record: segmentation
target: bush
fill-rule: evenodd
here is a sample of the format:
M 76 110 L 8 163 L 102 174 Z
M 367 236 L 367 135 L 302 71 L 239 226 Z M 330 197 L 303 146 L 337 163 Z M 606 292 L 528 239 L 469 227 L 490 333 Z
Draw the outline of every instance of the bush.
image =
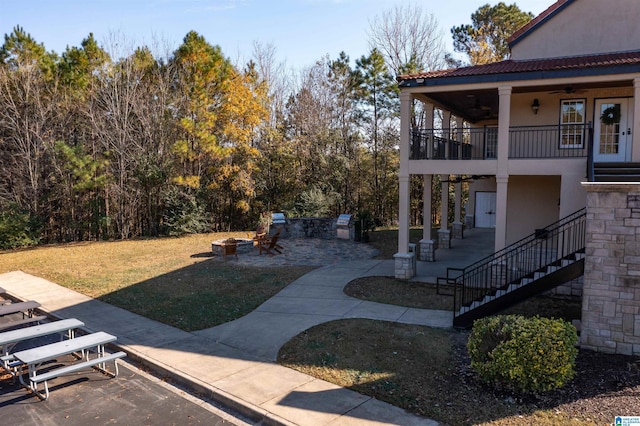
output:
M 201 233 L 209 231 L 211 226 L 206 217 L 206 213 L 204 208 L 196 195 L 191 193 L 189 189 L 184 188 L 172 188 L 164 195 L 164 210 L 162 218 L 162 227 L 165 234 L 171 236 L 177 236 L 185 234 L 190 234 Z
M 574 365 L 577 354 L 576 344 L 578 340 L 575 327 L 566 321 L 539 317 L 527 318 L 515 315 L 487 317 L 475 321 L 468 343 L 468 349 L 471 360 L 471 365 L 483 381 L 521 392 L 529 393 L 552 390 L 561 387 L 574 376 Z
M 0 210 L 0 249 L 10 249 L 30 246 L 38 244 L 39 240 L 40 227 L 35 219 L 29 215 L 29 213 L 22 209 L 17 204 L 12 204 Z

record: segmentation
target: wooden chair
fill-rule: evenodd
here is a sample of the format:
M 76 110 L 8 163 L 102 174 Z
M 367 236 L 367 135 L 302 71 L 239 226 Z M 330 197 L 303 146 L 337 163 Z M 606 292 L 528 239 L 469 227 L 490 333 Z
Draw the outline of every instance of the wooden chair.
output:
M 269 237 L 265 237 L 261 240 L 258 241 L 259 251 L 260 256 L 263 252 L 263 251 L 271 255 L 274 255 L 273 250 L 281 255 L 283 247 L 277 243 L 282 228 L 279 228 L 277 232 L 273 236 Z
M 266 233 L 265 227 L 263 225 L 259 225 L 256 230 L 256 234 L 255 235 L 252 239 L 254 243 L 254 247 L 257 245 L 259 245 L 261 241 L 268 237 Z

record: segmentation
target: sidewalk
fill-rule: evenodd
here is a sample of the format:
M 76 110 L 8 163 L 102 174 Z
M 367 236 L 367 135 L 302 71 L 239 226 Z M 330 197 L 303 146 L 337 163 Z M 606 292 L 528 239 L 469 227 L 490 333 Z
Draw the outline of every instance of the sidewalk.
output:
M 364 301 L 344 295 L 342 288 L 351 280 L 364 275 L 382 275 L 393 268 L 393 261 L 362 260 L 337 264 L 315 270 L 292 283 L 249 315 L 225 324 L 191 333 L 174 328 L 93 299 L 43 279 L 20 272 L 0 274 L 0 284 L 15 298 L 40 301 L 43 310 L 57 318 L 79 318 L 90 331 L 102 330 L 118 336 L 117 345 L 135 359 L 207 396 L 265 424 L 302 425 L 363 425 L 386 424 L 413 425 L 438 425 L 435 421 L 419 417 L 386 403 L 278 365 L 275 361 L 279 348 L 298 333 L 314 325 L 340 318 L 366 318 L 450 328 L 452 321 L 452 312 L 406 308 Z

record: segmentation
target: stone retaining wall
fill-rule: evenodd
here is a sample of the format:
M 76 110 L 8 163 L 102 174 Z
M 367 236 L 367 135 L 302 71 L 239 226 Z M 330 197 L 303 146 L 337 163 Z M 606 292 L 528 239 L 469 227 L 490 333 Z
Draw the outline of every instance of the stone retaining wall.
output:
M 308 238 L 333 239 L 337 239 L 337 218 L 287 218 L 286 223 L 282 225 L 281 238 Z M 349 225 L 349 230 L 350 240 L 354 239 L 355 233 L 353 225 Z M 270 234 L 274 234 L 281 225 L 276 225 L 272 224 L 270 228 Z
M 587 192 L 587 218 L 585 267 L 581 329 L 581 346 L 592 350 L 630 355 L 640 355 L 640 184 L 612 183 L 608 184 L 592 183 L 583 184 Z

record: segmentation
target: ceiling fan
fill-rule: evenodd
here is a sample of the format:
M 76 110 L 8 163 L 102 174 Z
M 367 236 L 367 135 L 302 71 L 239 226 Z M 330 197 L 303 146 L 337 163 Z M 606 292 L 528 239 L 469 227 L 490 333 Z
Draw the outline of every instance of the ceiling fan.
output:
M 476 180 L 484 179 L 489 178 L 494 176 L 492 175 L 472 175 L 470 176 L 454 176 L 452 179 L 448 180 L 444 180 L 441 182 L 448 183 L 457 183 Z
M 582 89 L 577 89 L 572 86 L 567 86 L 563 88 L 564 89 L 549 92 L 549 94 L 576 94 L 583 93 L 586 91 Z
M 475 99 L 475 101 L 473 105 L 470 109 L 476 111 L 491 111 L 491 107 L 485 105 L 481 105 L 479 97 L 475 95 L 471 94 L 467 95 L 467 97 L 471 99 Z

